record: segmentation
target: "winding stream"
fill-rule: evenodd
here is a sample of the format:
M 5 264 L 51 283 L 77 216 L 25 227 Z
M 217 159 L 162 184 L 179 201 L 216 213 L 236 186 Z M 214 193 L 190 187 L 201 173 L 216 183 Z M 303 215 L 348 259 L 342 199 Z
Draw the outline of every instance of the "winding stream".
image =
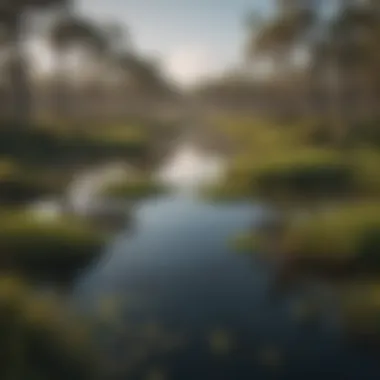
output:
M 208 203 L 197 198 L 196 190 L 200 184 L 221 174 L 223 163 L 218 157 L 209 157 L 186 143 L 178 149 L 158 174 L 160 178 L 177 188 L 173 194 L 140 202 L 134 209 L 134 230 L 122 232 L 108 248 L 99 264 L 85 273 L 75 286 L 74 300 L 82 310 L 91 316 L 106 315 L 113 323 L 102 325 L 99 334 L 110 362 L 110 378 L 159 380 L 262 379 L 320 379 L 324 377 L 338 379 L 374 379 L 380 376 L 380 363 L 373 357 L 344 343 L 338 325 L 333 318 L 322 317 L 310 323 L 302 323 L 295 318 L 292 307 L 302 293 L 297 289 L 278 297 L 273 290 L 275 272 L 270 265 L 237 253 L 229 243 L 231 236 L 255 225 L 264 213 L 261 207 L 243 201 L 227 204 Z M 129 360 L 141 347 L 138 335 L 141 326 L 156 326 L 180 337 L 180 343 L 176 349 L 150 354 L 127 376 L 123 370 L 129 368 Z M 131 347 L 130 341 L 134 335 L 135 340 Z

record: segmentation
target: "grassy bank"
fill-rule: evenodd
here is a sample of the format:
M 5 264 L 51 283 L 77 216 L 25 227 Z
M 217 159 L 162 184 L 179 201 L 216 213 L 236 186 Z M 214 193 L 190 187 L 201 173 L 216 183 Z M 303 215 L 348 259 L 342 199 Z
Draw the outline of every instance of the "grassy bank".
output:
M 86 222 L 77 218 L 47 219 L 42 219 L 29 212 L 23 211 L 6 210 L 0 214 L 0 266 L 5 271 L 14 271 L 31 276 L 49 277 L 52 279 L 69 277 L 82 269 L 98 257 L 102 247 L 106 241 L 106 236 L 95 229 Z
M 161 194 L 165 191 L 164 187 L 156 182 L 154 179 L 147 177 L 140 177 L 136 178 L 125 178 L 107 185 L 103 188 L 101 192 L 101 196 L 108 198 L 114 199 L 127 200 L 137 200 Z
M 380 196 L 380 179 L 377 173 L 380 162 L 380 153 L 374 150 L 365 149 L 359 149 L 348 152 L 341 152 L 330 149 L 306 148 L 268 154 L 263 154 L 258 157 L 244 155 L 236 157 L 230 164 L 223 182 L 207 192 L 211 197 L 232 198 L 239 196 L 260 199 L 266 201 L 307 201 L 339 199 L 345 197 L 350 199 L 357 198 L 376 197 Z
M 357 273 L 372 271 L 380 273 L 380 202 L 373 202 L 369 203 L 348 204 L 341 207 L 313 212 L 309 217 L 301 220 L 290 220 L 284 229 L 283 235 L 280 239 L 281 254 L 287 256 L 296 264 L 304 265 L 310 268 L 315 267 L 330 269 L 349 269 Z
M 40 165 L 63 165 L 76 164 L 90 160 L 95 160 L 119 158 L 137 159 L 146 153 L 147 145 L 147 140 L 144 127 L 131 125 L 119 126 L 106 126 L 94 128 L 90 126 L 74 128 L 66 127 L 67 128 L 45 125 L 37 125 L 22 129 L 6 125 L 0 128 L 0 156 L 10 157 L 19 162 Z
M 379 242 L 375 237 L 380 230 L 380 178 L 377 171 L 380 166 L 380 151 L 373 148 L 353 147 L 341 150 L 330 147 L 313 146 L 309 141 L 310 132 L 300 130 L 301 126 L 259 126 L 247 123 L 234 134 L 245 136 L 243 131 L 249 136 L 247 129 L 252 128 L 251 134 L 255 136 L 254 141 L 249 149 L 243 144 L 231 162 L 225 178 L 219 187 L 226 197 L 230 195 L 234 197 L 238 195 L 274 205 L 285 212 L 284 224 L 280 233 L 266 235 L 268 231 L 260 230 L 250 244 L 270 245 L 272 252 L 274 247 L 293 262 L 302 262 L 310 267 L 320 266 L 325 268 L 346 266 L 359 272 L 365 266 L 373 268 L 378 267 L 376 251 Z M 263 144 L 260 151 L 255 150 L 256 138 Z M 303 210 L 308 212 L 305 218 L 297 217 Z M 283 139 L 283 134 L 289 133 L 288 139 Z M 270 147 L 275 140 L 276 150 Z M 262 142 L 269 141 L 269 146 Z M 271 139 L 264 138 L 271 135 Z
M 45 197 L 61 195 L 65 190 L 71 178 L 70 173 L 62 169 L 53 169 L 39 168 L 35 166 L 17 164 L 14 160 L 4 159 L 0 161 L 0 204 L 7 205 L 28 203 L 34 200 Z
M 265 222 L 244 234 L 235 237 L 232 242 L 234 248 L 242 252 L 254 253 L 282 264 L 279 276 L 293 281 L 311 274 L 332 281 L 340 298 L 337 304 L 340 308 L 342 326 L 350 337 L 363 337 L 367 340 L 380 341 L 379 303 L 380 247 L 380 152 L 375 128 L 365 129 L 354 128 L 348 131 L 338 146 L 331 138 L 332 129 L 313 123 L 286 125 L 275 125 L 247 119 L 221 120 L 218 127 L 230 140 L 234 147 L 235 153 L 231 160 L 223 182 L 208 191 L 207 195 L 219 199 L 235 199 L 242 197 L 257 202 L 263 202 L 275 208 L 282 215 L 277 221 Z
M 0 276 L 0 348 L 1 354 L 0 363 L 2 378 L 7 379 L 76 379 L 80 380 L 94 378 L 98 370 L 97 365 L 98 361 L 97 354 L 93 347 L 88 327 L 81 321 L 73 316 L 64 306 L 59 299 L 40 295 L 32 290 L 25 282 L 14 277 Z
M 143 123 L 131 122 L 116 124 L 72 125 L 50 124 L 32 125 L 24 128 L 6 124 L 0 126 L 0 203 L 7 204 L 20 204 L 29 202 L 40 198 L 62 194 L 78 169 L 88 166 L 100 165 L 112 161 L 123 161 L 138 167 L 148 168 L 155 152 L 155 147 L 161 129 L 165 131 L 173 129 L 159 125 L 155 126 L 147 122 Z

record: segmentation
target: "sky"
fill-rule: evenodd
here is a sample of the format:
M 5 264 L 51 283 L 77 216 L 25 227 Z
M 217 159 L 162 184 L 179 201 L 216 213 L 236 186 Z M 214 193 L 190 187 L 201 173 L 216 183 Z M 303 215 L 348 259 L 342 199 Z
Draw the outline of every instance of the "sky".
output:
M 242 60 L 243 48 L 246 36 L 244 28 L 244 17 L 250 11 L 261 13 L 270 13 L 272 0 L 77 0 L 78 11 L 104 22 L 111 22 L 116 21 L 126 25 L 131 35 L 134 46 L 143 53 L 159 58 L 164 72 L 170 75 L 179 83 L 187 85 L 237 66 Z

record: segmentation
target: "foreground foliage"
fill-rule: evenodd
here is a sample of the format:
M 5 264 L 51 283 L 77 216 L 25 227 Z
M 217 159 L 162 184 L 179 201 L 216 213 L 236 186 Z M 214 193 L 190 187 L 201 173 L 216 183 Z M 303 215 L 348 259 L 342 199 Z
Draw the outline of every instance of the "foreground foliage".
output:
M 0 214 L 0 230 L 1 268 L 6 269 L 14 269 L 27 274 L 46 274 L 54 278 L 71 274 L 83 268 L 97 257 L 106 239 L 101 233 L 80 219 L 72 218 L 47 219 L 39 218 L 31 212 L 19 211 L 5 211 Z
M 146 178 L 132 178 L 128 179 L 121 179 L 121 180 L 108 185 L 102 190 L 102 196 L 109 198 L 123 199 L 130 200 L 135 200 L 152 196 L 162 193 L 164 191 L 163 187 L 152 179 Z
M 313 212 L 308 218 L 300 220 L 292 220 L 286 227 L 281 245 L 284 255 L 291 256 L 294 260 L 315 265 L 321 263 L 326 266 L 349 265 L 357 271 L 365 270 L 380 270 L 380 203 L 368 203 L 350 204 L 342 206 L 337 209 L 327 209 Z
M 92 126 L 58 127 L 42 125 L 30 126 L 26 128 L 15 128 L 11 125 L 6 125 L 1 127 L 0 136 L 0 156 L 10 157 L 18 162 L 39 165 L 75 165 L 79 163 L 85 163 L 89 161 L 119 158 L 140 158 L 146 153 L 147 139 L 142 126 L 120 126 L 114 127 L 106 126 L 94 128 Z
M 24 282 L 13 277 L 2 277 L 0 279 L 0 358 L 1 378 L 8 379 L 39 379 L 44 380 L 53 379 L 90 379 L 95 378 L 96 370 L 96 354 L 92 347 L 89 331 L 80 321 L 75 318 L 60 304 L 58 299 L 37 294 Z

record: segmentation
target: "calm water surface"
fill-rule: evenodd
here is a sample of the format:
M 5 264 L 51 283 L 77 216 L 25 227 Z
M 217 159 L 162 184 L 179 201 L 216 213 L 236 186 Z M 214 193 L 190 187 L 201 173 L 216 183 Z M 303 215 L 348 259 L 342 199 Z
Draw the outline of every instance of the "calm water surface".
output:
M 75 300 L 81 308 L 93 316 L 108 312 L 108 318 L 114 322 L 100 327 L 99 335 L 110 359 L 116 368 L 121 368 L 140 347 L 138 331 L 144 326 L 154 326 L 180 338 L 175 349 L 150 354 L 128 377 L 120 374 L 119 378 L 160 380 L 165 379 L 181 380 L 192 379 L 319 379 L 323 378 L 346 379 L 374 379 L 380 377 L 380 366 L 376 357 L 344 344 L 338 325 L 333 318 L 322 317 L 310 323 L 299 323 L 292 312 L 292 306 L 302 293 L 297 289 L 282 295 L 273 291 L 275 272 L 272 266 L 236 252 L 231 244 L 231 237 L 253 226 L 259 221 L 263 213 L 260 207 L 244 202 L 229 204 L 214 204 L 199 200 L 194 192 L 195 184 L 218 173 L 215 157 L 208 168 L 206 159 L 195 161 L 189 147 L 181 149 L 161 174 L 175 185 L 178 178 L 178 187 L 173 195 L 147 200 L 135 207 L 133 228 L 121 233 L 106 251 L 101 262 L 84 275 L 76 286 Z M 134 338 L 136 343 L 128 344 Z

